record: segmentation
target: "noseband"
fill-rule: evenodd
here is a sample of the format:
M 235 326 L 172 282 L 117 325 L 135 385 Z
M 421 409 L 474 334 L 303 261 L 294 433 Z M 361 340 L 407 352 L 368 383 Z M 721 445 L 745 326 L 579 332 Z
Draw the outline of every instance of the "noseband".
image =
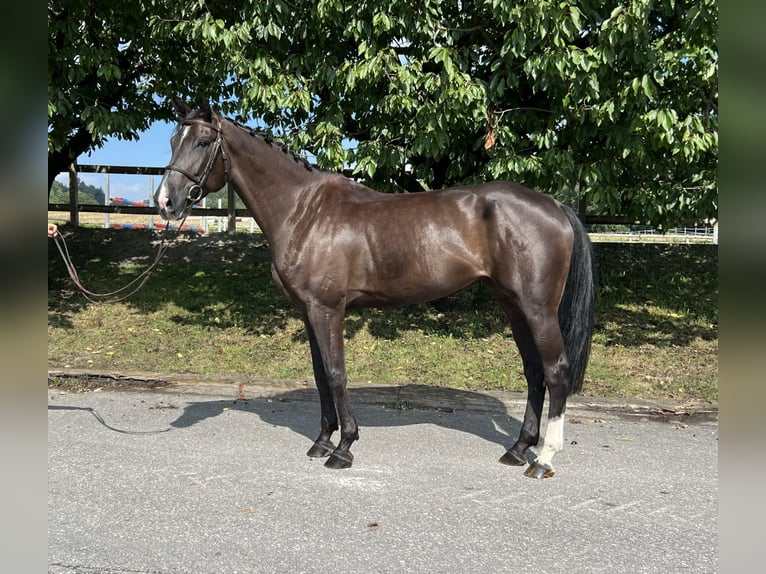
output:
M 167 165 L 164 169 L 180 172 L 194 183 L 188 190 L 186 200 L 190 206 L 200 201 L 206 194 L 204 187 L 210 171 L 220 151 L 224 161 L 225 178 L 228 183 L 228 159 L 222 145 L 222 130 L 218 121 L 214 124 L 197 119 L 189 119 L 181 122 L 182 125 L 198 124 L 209 128 L 216 131 L 217 135 L 211 150 L 207 161 L 200 174 L 195 175 L 184 169 L 171 164 Z

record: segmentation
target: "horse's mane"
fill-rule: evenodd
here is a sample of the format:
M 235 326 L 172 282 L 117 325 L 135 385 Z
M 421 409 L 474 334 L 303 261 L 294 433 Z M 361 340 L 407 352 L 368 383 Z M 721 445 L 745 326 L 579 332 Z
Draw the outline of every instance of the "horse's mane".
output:
M 316 168 L 308 160 L 290 149 L 286 144 L 275 140 L 270 134 L 263 132 L 242 124 L 235 120 L 224 116 L 224 119 L 230 122 L 239 128 L 245 131 L 254 137 L 258 137 L 262 139 L 268 144 L 278 148 L 283 152 L 292 156 L 296 162 L 301 163 L 308 171 L 312 171 Z

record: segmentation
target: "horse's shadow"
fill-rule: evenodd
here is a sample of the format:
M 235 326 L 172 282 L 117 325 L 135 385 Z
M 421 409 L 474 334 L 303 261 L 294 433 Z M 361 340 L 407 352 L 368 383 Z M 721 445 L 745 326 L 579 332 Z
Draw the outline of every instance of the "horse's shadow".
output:
M 424 424 L 435 424 L 449 429 L 467 433 L 509 449 L 520 432 L 521 422 L 508 413 L 506 405 L 495 397 L 480 392 L 415 385 L 391 387 L 377 387 L 373 385 L 350 390 L 351 404 L 355 411 L 360 429 L 367 427 L 393 427 Z M 170 423 L 170 427 L 176 429 L 188 428 L 232 410 L 252 413 L 268 424 L 288 428 L 312 441 L 318 436 L 320 413 L 317 391 L 305 389 L 296 389 L 264 397 L 205 400 L 187 403 L 179 417 Z M 477 413 L 481 416 L 465 416 Z M 297 407 L 301 413 L 294 412 Z

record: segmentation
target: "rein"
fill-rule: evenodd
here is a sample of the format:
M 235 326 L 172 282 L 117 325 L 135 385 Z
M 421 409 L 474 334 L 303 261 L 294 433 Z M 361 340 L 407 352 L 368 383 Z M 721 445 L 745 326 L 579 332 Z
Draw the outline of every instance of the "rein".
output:
M 87 300 L 93 303 L 115 303 L 123 301 L 134 294 L 145 285 L 151 274 L 155 270 L 167 249 L 166 237 L 169 225 L 163 231 L 161 242 L 154 260 L 146 270 L 122 288 L 106 293 L 96 293 L 87 289 L 80 280 L 76 269 L 73 263 L 63 236 L 59 233 L 54 238 L 57 247 L 61 255 L 71 279 Z M 228 181 L 228 158 L 223 148 L 222 141 L 222 129 L 218 121 L 214 124 L 198 119 L 183 120 L 182 125 L 198 124 L 209 128 L 215 131 L 217 135 L 208 158 L 201 171 L 195 175 L 185 169 L 171 164 L 167 165 L 165 169 L 179 172 L 192 181 L 193 185 L 189 188 L 186 198 L 190 205 L 194 205 L 202 199 L 205 194 L 204 186 L 219 153 L 223 157 L 226 181 Z M 185 215 L 178 226 L 179 230 L 187 219 Z M 107 299 L 111 297 L 118 297 L 113 299 Z
M 62 234 L 58 232 L 53 238 L 65 264 L 70 277 L 76 286 L 88 301 L 98 304 L 111 304 L 123 301 L 134 294 L 144 286 L 164 255 L 168 246 L 166 240 L 169 224 L 163 231 L 159 247 L 156 256 L 148 268 L 126 285 L 114 291 L 103 293 L 96 293 L 87 289 L 82 283 L 69 253 L 66 243 Z M 185 216 L 178 226 L 179 230 L 185 221 Z M 134 288 L 125 294 L 125 292 L 132 287 Z M 106 298 L 119 296 L 113 299 Z

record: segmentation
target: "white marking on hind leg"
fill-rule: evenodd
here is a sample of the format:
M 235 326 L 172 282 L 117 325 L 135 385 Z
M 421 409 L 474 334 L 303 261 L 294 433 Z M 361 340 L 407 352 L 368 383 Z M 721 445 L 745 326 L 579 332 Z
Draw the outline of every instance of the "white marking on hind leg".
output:
M 554 455 L 563 449 L 563 441 L 564 415 L 548 419 L 543 446 L 539 449 L 539 453 L 536 460 L 536 464 L 552 467 L 552 460 Z

